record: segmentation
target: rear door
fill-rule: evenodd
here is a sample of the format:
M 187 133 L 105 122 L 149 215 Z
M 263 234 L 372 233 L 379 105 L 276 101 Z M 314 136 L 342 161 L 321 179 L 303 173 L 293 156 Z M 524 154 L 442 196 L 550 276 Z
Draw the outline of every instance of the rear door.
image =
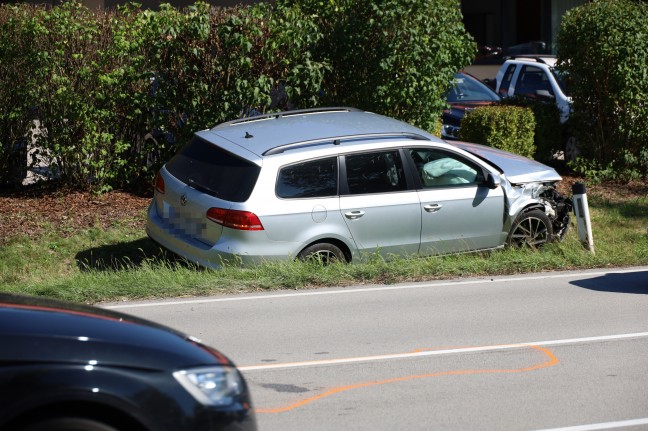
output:
M 342 178 L 346 178 L 342 185 L 340 201 L 340 210 L 360 252 L 365 255 L 377 252 L 383 256 L 387 256 L 391 254 L 410 255 L 418 253 L 421 233 L 421 215 L 419 198 L 416 190 L 409 190 L 401 156 L 397 149 L 366 152 L 341 156 Z
M 421 242 L 420 253 L 424 255 L 450 253 L 498 247 L 503 243 L 503 230 L 505 207 L 504 193 L 501 187 L 490 189 L 485 185 L 485 170 L 476 163 L 457 153 L 442 149 L 420 147 L 408 150 L 417 169 L 422 186 L 418 193 L 422 219 Z

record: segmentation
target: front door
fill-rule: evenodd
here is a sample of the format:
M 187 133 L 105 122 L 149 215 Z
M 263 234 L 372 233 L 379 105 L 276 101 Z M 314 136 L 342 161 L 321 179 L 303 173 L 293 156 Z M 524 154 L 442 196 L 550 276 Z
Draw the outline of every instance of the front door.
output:
M 420 209 L 422 217 L 421 244 L 420 253 L 424 255 L 449 253 L 492 248 L 502 245 L 505 204 L 504 194 L 502 188 L 490 189 L 485 185 L 485 177 L 483 168 L 459 154 L 445 150 L 417 148 L 410 150 L 418 168 L 423 188 L 418 192 L 420 200 Z

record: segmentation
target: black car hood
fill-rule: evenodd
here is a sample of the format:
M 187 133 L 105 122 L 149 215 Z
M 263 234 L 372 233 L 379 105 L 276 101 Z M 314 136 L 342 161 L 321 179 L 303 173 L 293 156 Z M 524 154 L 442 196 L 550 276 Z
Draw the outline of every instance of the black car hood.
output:
M 158 370 L 217 364 L 232 364 L 229 360 L 220 353 L 181 333 L 161 325 L 121 313 L 78 304 L 74 304 L 39 298 L 0 294 L 0 362 L 10 363 L 15 362 L 83 364 L 93 366 L 111 366 Z
M 494 102 L 482 101 L 476 101 L 472 102 L 450 103 L 450 108 L 444 110 L 442 114 L 442 118 L 443 124 L 447 124 L 456 126 L 460 126 L 461 121 L 464 117 L 468 111 L 472 110 L 479 107 L 491 105 Z

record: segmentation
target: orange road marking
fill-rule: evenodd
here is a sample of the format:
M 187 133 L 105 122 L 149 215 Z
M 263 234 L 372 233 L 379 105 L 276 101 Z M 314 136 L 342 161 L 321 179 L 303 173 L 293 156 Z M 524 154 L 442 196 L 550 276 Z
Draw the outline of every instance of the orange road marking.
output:
M 254 410 L 258 413 L 283 413 L 306 405 L 318 400 L 343 392 L 361 388 L 376 386 L 419 379 L 453 375 L 471 375 L 493 373 L 519 373 L 533 371 L 557 365 L 559 362 L 551 350 L 539 346 L 527 345 L 529 347 L 542 353 L 549 359 L 545 362 L 527 367 L 512 369 L 503 369 L 461 370 L 449 371 L 426 374 L 398 377 L 384 380 L 360 383 L 332 388 L 318 395 L 306 398 L 283 407 L 273 408 L 258 408 Z

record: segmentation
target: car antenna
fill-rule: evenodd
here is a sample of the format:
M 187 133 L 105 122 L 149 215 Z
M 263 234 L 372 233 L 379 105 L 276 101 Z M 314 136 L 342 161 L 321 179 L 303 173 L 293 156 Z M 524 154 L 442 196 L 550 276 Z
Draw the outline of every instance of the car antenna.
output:
M 246 138 L 244 139 L 249 139 L 254 137 L 253 135 L 246 131 L 246 133 L 244 137 Z

